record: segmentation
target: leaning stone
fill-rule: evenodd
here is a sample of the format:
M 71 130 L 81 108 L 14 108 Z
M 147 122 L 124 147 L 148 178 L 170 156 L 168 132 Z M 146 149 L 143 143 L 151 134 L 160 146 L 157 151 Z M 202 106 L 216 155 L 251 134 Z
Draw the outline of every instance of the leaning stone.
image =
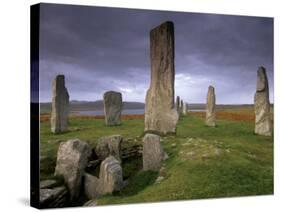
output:
M 51 131 L 54 133 L 58 133 L 62 132 L 67 131 L 67 127 L 69 111 L 69 95 L 67 90 L 65 86 L 65 80 L 64 75 L 57 75 L 52 84 L 52 101 L 51 122 Z
M 99 183 L 99 179 L 96 177 L 92 175 L 86 173 L 84 176 L 84 190 L 85 194 L 88 199 L 94 199 L 98 197 L 99 196 L 98 187 Z
M 111 136 L 103 137 L 99 139 L 95 149 L 95 151 L 99 159 L 103 160 L 106 158 L 111 155 L 114 156 L 117 160 L 121 161 L 121 144 L 123 140 L 123 137 L 119 135 L 115 135 Z
M 163 134 L 172 133 L 176 133 L 176 127 L 178 120 L 178 113 L 175 107 L 174 100 L 174 80 L 175 76 L 174 63 L 174 26 L 172 22 L 166 22 L 151 30 L 150 34 L 150 38 L 151 72 L 151 78 L 150 87 L 146 93 L 145 108 L 145 131 L 155 131 Z
M 264 67 L 260 67 L 257 73 L 257 86 L 254 100 L 255 106 L 255 133 L 260 135 L 271 136 L 272 136 L 273 130 L 273 126 L 271 118 L 270 109 L 269 94 L 268 81 L 265 68 Z
M 73 139 L 66 142 L 62 142 L 59 147 L 57 157 L 57 161 L 55 171 L 55 176 L 63 176 L 65 182 L 70 192 L 71 201 L 72 200 L 80 196 L 81 180 L 88 162 L 88 158 L 90 157 L 91 153 L 91 149 L 89 145 L 85 142 L 81 141 L 78 139 Z
M 104 161 L 103 160 L 100 167 L 99 182 L 99 187 L 98 192 L 101 194 L 110 194 L 115 191 L 120 191 L 123 187 L 123 180 L 122 169 L 119 161 L 112 156 L 108 156 Z
M 105 120 L 105 124 L 108 126 L 120 125 L 121 124 L 121 120 L 122 104 L 122 94 L 118 92 L 113 91 L 109 91 L 105 93 L 104 92 L 103 98 L 104 106 Z
M 149 170 L 157 171 L 161 168 L 162 164 L 163 159 L 164 161 L 165 155 L 162 146 L 160 142 L 160 136 L 152 134 L 146 134 L 143 139 L 143 169 L 144 171 Z
M 213 86 L 209 86 L 208 91 L 207 97 L 206 110 L 206 122 L 205 122 L 207 126 L 215 127 L 216 125 L 215 111 L 216 99 L 215 94 L 215 90 Z

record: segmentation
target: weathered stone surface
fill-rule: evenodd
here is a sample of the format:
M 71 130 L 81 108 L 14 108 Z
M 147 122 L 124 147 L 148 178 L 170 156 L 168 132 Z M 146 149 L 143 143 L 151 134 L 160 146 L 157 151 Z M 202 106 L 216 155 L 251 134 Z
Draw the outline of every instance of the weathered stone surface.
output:
M 103 160 L 106 158 L 111 155 L 114 156 L 117 160 L 121 161 L 121 145 L 123 138 L 122 136 L 118 135 L 112 135 L 114 136 L 109 136 L 103 137 L 99 139 L 95 149 L 95 151 L 99 159 Z
M 69 110 L 69 95 L 67 90 L 65 86 L 65 80 L 64 75 L 57 75 L 55 79 L 53 80 L 52 85 L 52 101 L 51 122 L 51 131 L 54 133 L 58 133 L 62 132 L 67 131 L 67 126 Z
M 158 171 L 161 167 L 163 159 L 164 161 L 165 154 L 163 150 L 162 146 L 160 142 L 160 136 L 152 134 L 146 134 L 143 139 L 143 170 L 149 170 Z
M 161 133 L 166 134 L 170 132 L 175 133 L 176 131 L 176 126 L 178 119 L 178 113 L 175 107 L 174 102 L 174 80 L 175 76 L 174 63 L 174 27 L 172 22 L 166 22 L 151 30 L 150 35 L 150 44 L 151 66 L 151 78 L 150 87 L 146 93 L 145 116 L 145 131 L 156 131 Z
M 88 199 L 94 199 L 98 197 L 99 195 L 98 186 L 99 188 L 99 179 L 96 177 L 87 173 L 85 173 L 84 178 L 84 190 L 85 194 Z
M 103 98 L 104 108 L 105 120 L 105 124 L 108 126 L 120 125 L 121 123 L 121 115 L 123 103 L 122 102 L 122 94 L 118 92 L 113 91 L 109 91 L 105 93 L 104 92 Z
M 66 187 L 64 186 L 59 186 L 61 187 L 56 187 L 51 189 L 47 188 L 43 189 L 40 189 L 40 208 L 47 208 L 62 207 L 66 207 L 68 203 L 69 199 L 69 194 Z
M 206 110 L 206 122 L 205 122 L 207 126 L 215 127 L 216 125 L 215 111 L 216 99 L 215 94 L 215 90 L 213 86 L 209 86 L 208 91 L 207 97 Z
M 255 111 L 255 133 L 260 135 L 271 136 L 272 136 L 273 130 L 273 126 L 270 113 L 269 91 L 268 85 L 268 81 L 265 68 L 260 66 L 257 72 L 257 84 L 255 96 L 254 101 L 255 107 L 254 105 Z
M 81 187 L 81 180 L 88 162 L 88 158 L 90 157 L 91 153 L 91 149 L 89 145 L 85 142 L 81 141 L 78 139 L 73 139 L 66 142 L 62 142 L 59 147 L 57 157 L 57 162 L 55 172 L 55 176 L 63 176 L 65 182 L 69 190 L 71 199 L 75 199 L 79 196 Z
M 101 163 L 99 177 L 99 186 L 98 191 L 100 194 L 104 194 L 111 193 L 114 191 L 120 191 L 123 187 L 123 179 L 122 168 L 119 161 L 112 156 L 109 156 Z
M 176 98 L 176 109 L 179 114 L 180 112 L 180 98 L 178 95 Z

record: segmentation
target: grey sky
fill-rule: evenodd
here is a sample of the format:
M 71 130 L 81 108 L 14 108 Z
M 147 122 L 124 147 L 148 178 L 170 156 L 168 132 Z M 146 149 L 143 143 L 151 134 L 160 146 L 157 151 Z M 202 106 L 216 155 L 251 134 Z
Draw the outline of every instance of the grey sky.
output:
M 40 39 L 40 100 L 44 102 L 51 100 L 51 81 L 58 74 L 64 74 L 66 78 L 66 85 L 72 100 L 85 100 L 94 101 L 102 98 L 102 94 L 108 90 L 122 91 L 124 101 L 137 101 L 144 102 L 145 94 L 150 82 L 149 33 L 152 28 L 168 20 L 174 22 L 175 32 L 175 66 L 176 72 L 175 93 L 183 98 L 185 102 L 196 103 L 201 103 L 205 102 L 208 86 L 212 85 L 216 88 L 217 103 L 229 104 L 252 103 L 256 84 L 256 73 L 258 66 L 262 65 L 266 67 L 270 86 L 270 100 L 273 101 L 273 18 L 219 15 L 196 13 L 125 9 L 47 4 L 41 4 Z

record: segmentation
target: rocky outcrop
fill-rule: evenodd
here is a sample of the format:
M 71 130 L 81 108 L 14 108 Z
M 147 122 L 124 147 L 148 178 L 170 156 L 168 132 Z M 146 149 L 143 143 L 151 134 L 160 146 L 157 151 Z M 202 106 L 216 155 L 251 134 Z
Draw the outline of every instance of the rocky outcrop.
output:
M 152 134 L 146 134 L 143 139 L 143 170 L 150 170 L 157 171 L 161 168 L 162 164 L 163 159 L 164 161 L 165 155 L 162 146 L 160 142 L 160 136 Z
M 213 86 L 209 86 L 208 91 L 207 97 L 206 110 L 206 120 L 205 122 L 207 126 L 214 127 L 216 126 L 216 122 L 215 109 L 216 103 L 215 90 Z
M 176 127 L 178 120 L 178 113 L 175 108 L 174 101 L 174 80 L 175 76 L 174 63 L 174 26 L 172 22 L 166 22 L 151 30 L 150 35 L 150 46 L 151 68 L 151 78 L 150 87 L 146 93 L 145 108 L 145 131 L 156 131 L 163 134 L 172 133 L 176 133 Z
M 99 159 L 103 160 L 106 158 L 111 155 L 121 162 L 121 144 L 123 139 L 122 136 L 118 135 L 112 135 L 114 136 L 109 136 L 103 137 L 99 139 L 95 149 L 95 151 Z
M 104 109 L 105 119 L 105 123 L 107 126 L 111 126 L 120 125 L 121 123 L 121 115 L 123 103 L 122 102 L 122 94 L 118 92 L 113 91 L 109 91 L 105 93 L 104 93 L 103 97 Z
M 271 136 L 272 136 L 273 130 L 273 126 L 270 112 L 269 91 L 268 85 L 268 81 L 265 68 L 260 66 L 257 72 L 257 83 L 255 96 L 254 100 L 255 118 L 255 133 L 260 135 Z
M 52 85 L 52 101 L 51 122 L 51 131 L 54 133 L 58 133 L 62 132 L 67 131 L 67 126 L 69 110 L 69 95 L 67 90 L 65 86 L 65 80 L 64 75 L 59 75 L 53 80 Z
M 88 158 L 90 157 L 92 151 L 89 145 L 85 142 L 81 141 L 78 139 L 73 139 L 66 142 L 62 142 L 59 147 L 57 155 L 57 161 L 55 171 L 55 176 L 62 176 L 69 190 L 71 200 L 75 199 L 75 198 L 79 197 L 80 193 L 81 184 L 81 180 L 88 162 Z

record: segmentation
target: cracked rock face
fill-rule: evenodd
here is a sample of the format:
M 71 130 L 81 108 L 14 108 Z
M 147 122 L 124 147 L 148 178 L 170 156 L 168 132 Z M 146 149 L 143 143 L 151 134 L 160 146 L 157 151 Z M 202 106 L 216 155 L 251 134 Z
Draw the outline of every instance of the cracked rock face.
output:
M 113 91 L 109 91 L 105 93 L 104 93 L 103 97 L 104 109 L 105 119 L 105 123 L 107 126 L 111 126 L 120 125 L 121 123 L 121 115 L 123 103 L 122 102 L 122 94 L 118 92 Z
M 52 85 L 52 102 L 51 123 L 51 131 L 54 133 L 58 133 L 62 132 L 67 131 L 67 126 L 69 110 L 69 95 L 67 90 L 65 86 L 65 80 L 64 75 L 57 75 L 55 79 L 53 80 Z
M 255 119 L 255 133 L 260 135 L 271 136 L 272 136 L 273 130 L 272 122 L 271 118 L 270 109 L 269 94 L 268 81 L 265 68 L 260 66 L 257 72 L 257 82 L 256 91 L 254 99 Z
M 170 133 L 168 132 L 175 133 L 176 131 L 176 127 L 178 120 L 178 113 L 175 107 L 174 102 L 174 80 L 175 76 L 174 63 L 174 26 L 172 22 L 166 22 L 151 30 L 150 35 L 150 46 L 151 68 L 151 78 L 150 87 L 146 93 L 145 108 L 145 131 L 156 131 L 165 134 Z
M 216 126 L 215 107 L 216 103 L 215 90 L 213 86 L 209 86 L 208 90 L 206 106 L 206 120 L 205 122 L 207 126 L 214 127 Z

